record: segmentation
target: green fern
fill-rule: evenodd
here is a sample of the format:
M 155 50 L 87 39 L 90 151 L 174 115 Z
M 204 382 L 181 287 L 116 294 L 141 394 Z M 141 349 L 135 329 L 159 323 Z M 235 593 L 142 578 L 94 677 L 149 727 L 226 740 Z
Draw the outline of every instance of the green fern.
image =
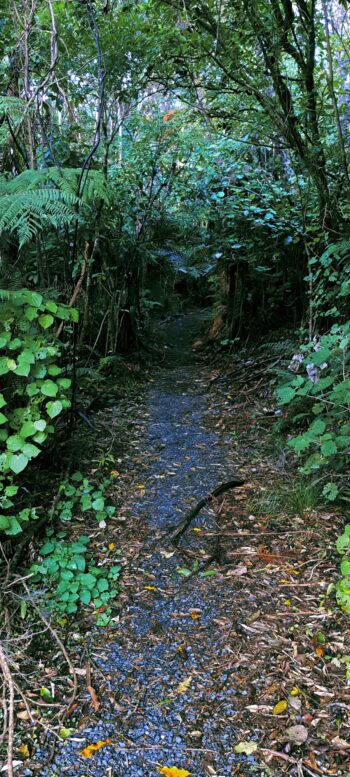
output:
M 0 178 L 0 234 L 4 232 L 17 234 L 21 246 L 28 242 L 39 232 L 46 228 L 56 228 L 77 219 L 78 205 L 84 206 L 102 199 L 107 202 L 108 197 L 105 182 L 101 173 L 94 171 L 88 173 L 82 197 L 78 198 L 76 194 L 81 170 L 66 168 L 49 168 L 40 170 L 27 170 L 9 180 L 4 177 Z

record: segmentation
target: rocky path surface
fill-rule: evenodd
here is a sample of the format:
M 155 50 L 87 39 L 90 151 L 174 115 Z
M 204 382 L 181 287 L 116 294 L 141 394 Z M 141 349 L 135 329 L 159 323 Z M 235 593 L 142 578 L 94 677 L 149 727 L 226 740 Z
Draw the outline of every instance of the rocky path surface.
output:
M 175 525 L 190 508 L 217 485 L 238 474 L 230 456 L 230 439 L 205 425 L 204 418 L 208 405 L 192 344 L 201 326 L 201 318 L 194 315 L 172 320 L 161 330 L 167 357 L 149 393 L 142 447 L 148 454 L 149 465 L 143 470 L 142 481 L 123 509 L 123 514 L 136 531 L 136 539 L 129 549 L 128 570 L 125 580 L 125 600 L 118 623 L 105 643 L 102 631 L 95 633 L 89 652 L 102 703 L 93 720 L 83 721 L 77 736 L 59 745 L 52 764 L 42 770 L 43 777 L 58 775 L 105 777 L 156 777 L 157 767 L 172 766 L 186 770 L 196 777 L 211 777 L 215 775 L 250 774 L 256 771 L 253 755 L 237 756 L 233 750 L 238 738 L 234 722 L 236 697 L 248 692 L 237 687 L 230 669 L 234 653 L 233 618 L 241 602 L 234 601 L 230 588 L 212 558 L 217 536 L 215 514 L 211 509 L 204 509 L 189 528 L 176 549 L 167 538 L 168 525 Z M 82 747 L 97 742 L 105 742 L 88 760 L 81 755 Z

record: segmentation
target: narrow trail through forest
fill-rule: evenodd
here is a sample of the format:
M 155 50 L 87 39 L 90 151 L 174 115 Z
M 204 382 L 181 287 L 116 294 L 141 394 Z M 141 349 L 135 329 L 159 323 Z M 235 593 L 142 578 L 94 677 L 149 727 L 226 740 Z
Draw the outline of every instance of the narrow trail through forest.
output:
M 100 563 L 110 562 L 117 547 L 122 547 L 122 587 L 110 626 L 104 630 L 94 627 L 91 615 L 76 623 L 77 650 L 82 675 L 88 665 L 96 702 L 88 688 L 81 687 L 70 737 L 53 750 L 37 752 L 37 768 L 44 777 L 157 777 L 159 769 L 175 767 L 181 772 L 163 772 L 167 777 L 246 777 L 253 774 L 298 777 L 305 774 L 346 774 L 348 689 L 343 663 L 350 646 L 346 616 L 326 598 L 337 569 L 334 540 L 342 514 L 312 508 L 301 512 L 282 503 L 276 511 L 270 504 L 277 487 L 283 498 L 283 472 L 270 444 L 274 418 L 274 399 L 267 379 L 265 388 L 261 383 L 261 360 L 249 389 L 254 358 L 213 369 L 213 360 L 193 346 L 205 322 L 205 312 L 171 318 L 157 327 L 157 342 L 164 346 L 165 360 L 148 374 L 149 384 L 144 399 L 134 405 L 126 427 L 129 455 L 117 486 L 119 511 L 105 529 L 90 534 L 104 548 Z M 244 487 L 225 492 L 198 513 L 175 544 L 171 536 L 201 499 L 237 476 L 245 481 Z M 102 430 L 108 415 L 110 426 L 123 409 L 118 404 L 103 411 Z M 269 509 L 264 511 L 263 502 L 270 496 Z
M 212 557 L 216 533 L 215 515 L 210 508 L 204 508 L 181 540 L 179 549 L 161 538 L 169 525 L 175 525 L 190 508 L 217 485 L 237 474 L 230 458 L 229 438 L 205 428 L 204 413 L 208 409 L 192 345 L 202 323 L 203 315 L 193 314 L 174 319 L 161 328 L 167 356 L 158 379 L 149 392 L 147 432 L 143 445 L 148 448 L 150 461 L 136 496 L 123 508 L 124 515 L 140 529 L 140 542 L 130 563 L 130 602 L 124 606 L 112 641 L 101 648 L 101 632 L 96 633 L 96 642 L 90 646 L 91 659 L 105 689 L 97 722 L 81 729 L 81 741 L 68 741 L 58 748 L 53 764 L 42 774 L 91 775 L 105 777 L 107 773 L 129 777 L 157 774 L 157 765 L 178 766 L 199 777 L 215 774 L 230 775 L 239 756 L 234 755 L 237 734 L 233 720 L 236 694 L 243 693 L 231 682 L 227 667 L 233 654 L 230 646 L 231 614 L 238 606 L 226 584 L 216 585 L 213 569 L 204 562 Z M 112 742 L 87 761 L 78 756 L 83 743 L 108 739 Z M 253 756 L 244 756 L 245 772 Z M 176 571 L 193 569 L 191 577 Z

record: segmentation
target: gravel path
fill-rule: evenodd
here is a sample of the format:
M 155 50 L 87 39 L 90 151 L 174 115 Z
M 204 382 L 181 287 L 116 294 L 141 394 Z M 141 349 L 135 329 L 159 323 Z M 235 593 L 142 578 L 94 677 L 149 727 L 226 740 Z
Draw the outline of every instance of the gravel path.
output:
M 253 756 L 236 756 L 233 748 L 241 738 L 235 730 L 235 701 L 242 692 L 230 678 L 229 667 L 233 651 L 230 639 L 232 619 L 240 602 L 234 602 L 225 578 L 211 574 L 215 565 L 205 566 L 205 560 L 212 553 L 215 530 L 215 515 L 209 510 L 203 510 L 183 539 L 179 550 L 160 538 L 188 509 L 217 485 L 237 474 L 230 459 L 229 439 L 206 428 L 204 418 L 209 406 L 200 372 L 191 344 L 201 325 L 200 317 L 193 315 L 173 320 L 162 328 L 162 336 L 168 354 L 159 375 L 149 393 L 146 437 L 142 441 L 142 446 L 151 453 L 149 467 L 142 475 L 143 488 L 137 491 L 122 512 L 138 525 L 146 526 L 141 551 L 131 564 L 128 589 L 130 596 L 121 613 L 119 622 L 105 644 L 103 632 L 96 632 L 90 650 L 95 665 L 94 678 L 99 674 L 104 691 L 100 710 L 83 724 L 76 736 L 58 746 L 53 763 L 40 771 L 43 777 L 58 775 L 106 777 L 157 777 L 157 766 L 174 766 L 187 770 L 196 777 L 257 773 Z M 79 755 L 83 747 L 111 739 L 89 759 Z M 186 577 L 177 569 L 194 569 L 194 574 Z

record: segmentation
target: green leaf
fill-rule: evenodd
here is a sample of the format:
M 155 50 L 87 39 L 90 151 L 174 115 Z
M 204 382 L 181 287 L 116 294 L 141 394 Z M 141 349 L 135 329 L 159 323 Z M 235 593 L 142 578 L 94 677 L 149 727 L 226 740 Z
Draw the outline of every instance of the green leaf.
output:
M 80 599 L 84 605 L 89 605 L 91 601 L 91 592 L 87 589 L 82 589 L 79 594 Z
M 42 383 L 42 384 L 40 388 L 41 393 L 45 395 L 45 396 L 54 397 L 56 396 L 58 392 L 58 388 L 57 384 L 52 381 L 48 380 L 47 380 Z
M 192 571 L 190 569 L 186 568 L 176 568 L 176 571 L 177 573 L 187 577 L 191 575 L 192 573 Z
M 328 458 L 328 457 L 332 456 L 337 453 L 337 447 L 334 441 L 332 440 L 326 440 L 321 446 L 321 451 L 324 456 Z
M 56 313 L 57 311 L 57 304 L 51 300 L 49 300 L 45 302 L 45 308 L 51 312 L 52 313 Z
M 92 506 L 93 509 L 97 511 L 103 510 L 104 506 L 104 499 L 102 498 L 98 498 L 93 501 L 91 506 Z
M 293 399 L 294 399 L 296 393 L 294 389 L 289 386 L 285 386 L 287 387 L 282 387 L 278 389 L 277 390 L 277 394 L 279 402 L 280 405 L 287 404 Z
M 48 402 L 46 406 L 46 409 L 48 414 L 50 418 L 54 418 L 61 413 L 61 412 L 63 408 L 62 402 L 58 400 L 54 402 Z
M 107 579 L 105 578 L 100 578 L 97 583 L 97 587 L 99 592 L 108 591 L 109 587 L 109 584 Z
M 71 736 L 75 733 L 75 729 L 73 728 L 68 728 L 62 727 L 59 731 L 59 737 L 64 740 L 68 739 Z
M 326 426 L 325 422 L 320 419 L 316 419 L 311 425 L 309 429 L 309 431 L 313 433 L 311 434 L 319 435 L 323 434 L 326 428 Z
M 19 450 L 22 450 L 25 443 L 24 439 L 21 436 L 17 435 L 12 435 L 7 438 L 6 444 L 9 451 L 15 452 Z
M 53 542 L 48 542 L 44 544 L 44 545 L 40 550 L 40 555 L 44 555 L 42 556 L 48 555 L 54 551 L 55 547 L 55 543 Z
M 53 701 L 53 698 L 51 693 L 47 688 L 43 687 L 40 690 L 40 696 L 45 702 L 49 703 Z
M 350 558 L 346 557 L 342 560 L 341 565 L 341 572 L 343 576 L 348 575 L 350 575 Z
M 0 515 L 0 530 L 2 531 L 7 529 L 10 525 L 10 516 Z
M 11 470 L 16 474 L 18 474 L 24 470 L 28 463 L 28 459 L 25 455 L 21 454 L 14 454 L 8 459 L 8 464 Z
M 2 425 L 8 421 L 7 417 L 1 412 L 0 413 L 0 425 Z
M 4 407 L 7 403 L 2 393 L 0 393 L 0 408 Z
M 34 434 L 36 430 L 42 433 L 45 429 L 47 424 L 45 420 L 43 419 L 39 419 L 33 422 L 34 429 Z
M 54 323 L 54 319 L 52 315 L 48 314 L 44 314 L 39 317 L 39 323 L 42 328 L 47 329 Z
M 20 433 L 21 437 L 26 438 L 26 437 L 34 435 L 36 432 L 36 428 L 35 424 L 31 421 L 25 421 L 20 430 Z
M 10 524 L 5 533 L 11 536 L 14 536 L 22 532 L 22 528 L 15 516 L 11 516 L 10 519 Z

